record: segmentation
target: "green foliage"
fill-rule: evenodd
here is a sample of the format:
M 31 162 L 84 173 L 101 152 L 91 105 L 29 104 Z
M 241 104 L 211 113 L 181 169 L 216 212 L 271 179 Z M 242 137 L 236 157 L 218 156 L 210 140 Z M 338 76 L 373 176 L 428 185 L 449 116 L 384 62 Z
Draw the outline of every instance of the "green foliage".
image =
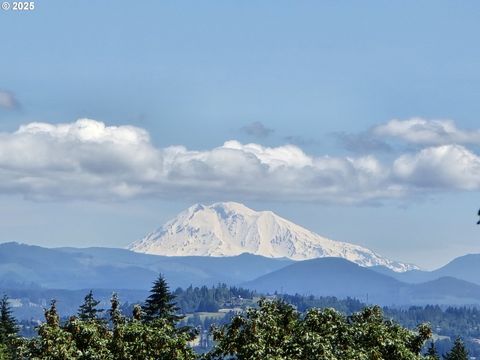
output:
M 78 312 L 78 316 L 80 320 L 87 321 L 99 320 L 99 315 L 105 310 L 96 308 L 100 303 L 100 301 L 95 299 L 93 295 L 93 291 L 91 289 L 90 292 L 86 295 L 84 299 L 84 303 L 79 307 Z
M 112 338 L 111 331 L 101 322 L 95 320 L 97 319 L 83 321 L 75 317 L 71 317 L 63 328 L 70 336 L 70 338 L 77 350 L 77 355 L 76 359 L 83 360 L 113 360 L 115 359 L 114 355 L 110 352 L 109 348 Z
M 283 294 L 278 296 L 279 298 L 296 307 L 298 311 L 304 312 L 309 309 L 314 308 L 333 308 L 342 313 L 348 315 L 361 310 L 367 305 L 354 298 L 338 299 L 332 296 L 316 297 L 312 295 L 308 296 L 304 296 L 299 294 L 291 295 Z
M 85 317 L 85 320 L 73 316 L 61 327 L 55 301 L 52 301 L 51 307 L 45 311 L 46 322 L 39 327 L 37 337 L 30 340 L 24 340 L 21 353 L 23 359 L 41 360 L 63 360 L 67 359 L 92 360 L 196 360 L 196 355 L 188 343 L 193 338 L 189 332 L 178 328 L 167 319 L 161 318 L 146 322 L 141 321 L 141 310 L 138 310 L 134 317 L 130 319 L 123 316 L 120 311 L 118 297 L 114 294 L 111 301 L 112 306 L 109 312 L 112 326 L 110 328 L 106 321 L 100 321 L 95 317 Z
M 18 330 L 17 324 L 15 318 L 13 317 L 11 309 L 9 305 L 8 297 L 5 294 L 0 301 L 0 359 L 8 359 L 16 357 L 17 349 L 16 338 Z
M 73 341 L 72 335 L 60 327 L 59 317 L 56 308 L 56 302 L 52 301 L 50 308 L 45 311 L 45 318 L 46 322 L 39 327 L 38 332 L 38 337 L 26 342 L 21 352 L 23 357 L 28 359 L 37 360 L 43 359 L 54 360 L 74 359 L 77 357 L 78 353 L 75 343 Z
M 175 297 L 170 291 L 167 282 L 160 273 L 158 279 L 154 283 L 150 292 L 150 294 L 146 301 L 142 309 L 144 313 L 144 320 L 149 321 L 156 319 L 166 319 L 172 323 L 179 321 L 182 318 L 176 314 L 179 309 L 173 301 Z
M 0 301 L 0 343 L 5 344 L 11 335 L 15 335 L 18 331 L 16 321 L 13 316 L 11 309 L 8 302 L 8 298 L 5 294 Z
M 45 312 L 45 323 L 39 327 L 37 337 L 23 342 L 21 353 L 23 358 L 28 359 L 62 360 L 66 359 L 93 360 L 196 360 L 196 355 L 188 343 L 193 339 L 193 333 L 184 328 L 176 328 L 175 323 L 175 314 L 176 308 L 172 302 L 173 298 L 164 279 L 160 277 L 152 290 L 152 294 L 147 301 L 148 321 L 141 321 L 144 314 L 140 306 L 134 306 L 132 318 L 124 317 L 120 310 L 120 302 L 117 295 L 113 294 L 111 300 L 111 307 L 109 313 L 111 327 L 106 320 L 100 319 L 99 314 L 104 311 L 97 308 L 99 301 L 95 300 L 91 290 L 85 297 L 84 303 L 80 306 L 77 317 L 73 316 L 62 326 L 57 312 L 55 300 Z
M 3 344 L 0 344 L 0 360 L 7 360 L 11 359 L 7 346 Z
M 176 300 L 178 306 L 183 313 L 190 313 L 204 311 L 211 311 L 220 308 L 230 308 L 242 305 L 246 299 L 252 300 L 257 293 L 246 289 L 234 287 L 229 287 L 225 284 L 221 284 L 208 288 L 207 286 L 197 287 L 193 287 L 191 286 L 185 289 L 177 288 L 174 293 Z
M 205 359 L 221 359 L 231 356 L 238 359 L 247 360 L 261 359 L 270 360 L 297 359 L 307 360 L 311 359 L 328 360 L 349 360 L 353 359 L 364 360 L 411 360 L 424 359 L 420 353 L 423 344 L 432 335 L 428 326 L 420 326 L 416 334 L 390 321 L 385 321 L 381 309 L 377 307 L 366 308 L 360 312 L 348 317 L 332 309 L 311 309 L 303 316 L 291 306 L 282 301 L 261 300 L 258 309 L 250 309 L 244 314 L 235 317 L 229 325 L 214 329 L 214 337 L 217 343 L 216 347 L 207 355 Z
M 368 360 L 439 360 L 432 342 L 425 355 L 421 354 L 425 341 L 432 336 L 428 325 L 419 325 L 414 332 L 391 320 L 385 319 L 381 307 L 367 307 L 350 315 L 345 314 L 331 308 L 312 308 L 302 311 L 280 299 L 272 300 L 261 299 L 256 307 L 248 307 L 239 315 L 230 314 L 224 318 L 225 324 L 212 330 L 217 345 L 201 358 L 205 360 L 235 359 L 240 360 Z M 116 293 L 111 296 L 111 307 L 108 312 L 109 320 L 98 318 L 97 303 L 91 291 L 85 298 L 85 302 L 78 313 L 84 316 L 72 317 L 61 325 L 54 300 L 45 313 L 45 323 L 38 328 L 38 336 L 30 340 L 17 338 L 12 334 L 12 344 L 21 349 L 18 355 L 10 352 L 8 346 L 0 343 L 0 360 L 26 359 L 41 360 L 79 359 L 80 360 L 192 360 L 199 359 L 190 345 L 196 334 L 190 327 L 180 327 L 176 320 L 176 307 L 173 301 L 175 295 L 171 294 L 164 279 L 160 277 L 155 283 L 145 307 L 134 305 L 131 317 L 122 314 L 120 302 Z M 232 306 L 238 306 L 237 300 L 243 300 L 224 285 L 216 288 L 190 288 L 190 294 L 201 294 L 199 304 L 213 304 L 228 303 Z M 463 342 L 458 338 L 444 360 L 464 360 L 468 358 Z M 305 305 L 318 301 L 311 297 L 302 300 L 300 296 L 294 296 L 294 300 L 299 304 Z M 7 303 L 4 297 L 4 318 L 15 324 Z M 355 308 L 359 305 L 354 300 L 348 299 L 340 303 L 344 308 Z M 334 298 L 319 300 L 334 304 Z
M 233 318 L 232 322 L 228 325 L 218 329 L 214 329 L 214 338 L 218 343 L 215 349 L 209 354 L 207 358 L 212 359 L 221 359 L 225 356 L 234 355 L 241 359 L 254 359 L 258 358 L 269 359 L 297 359 L 297 349 L 294 340 L 295 334 L 299 334 L 299 314 L 290 306 L 282 302 L 276 302 L 260 300 L 260 309 L 251 308 L 247 310 L 245 315 L 237 316 Z
M 111 307 L 108 313 L 110 317 L 110 320 L 114 327 L 124 321 L 124 318 L 121 313 L 120 306 L 120 302 L 117 294 L 113 293 L 110 301 L 111 303 Z
M 425 355 L 430 359 L 428 360 L 440 360 L 440 358 L 437 352 L 435 345 L 433 341 L 431 341 Z
M 452 348 L 444 357 L 445 360 L 468 360 L 468 352 L 465 347 L 463 342 L 460 338 L 456 338 L 456 339 Z
M 116 360 L 170 360 L 174 359 L 183 360 L 192 360 L 196 358 L 194 351 L 187 345 L 191 338 L 188 333 L 178 330 L 168 319 L 159 319 L 155 319 L 147 323 L 136 320 L 128 321 L 124 323 L 117 324 L 114 330 L 115 336 L 114 352 Z

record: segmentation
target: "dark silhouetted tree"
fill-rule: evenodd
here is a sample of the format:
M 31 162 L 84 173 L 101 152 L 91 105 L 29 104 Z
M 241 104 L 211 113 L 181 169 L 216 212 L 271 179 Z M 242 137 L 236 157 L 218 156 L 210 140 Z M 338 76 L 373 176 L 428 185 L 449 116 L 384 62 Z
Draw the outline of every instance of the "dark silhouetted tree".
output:
M 468 360 L 468 352 L 465 347 L 463 341 L 459 338 L 457 337 L 452 348 L 444 357 L 445 360 Z
M 8 297 L 5 294 L 0 301 L 0 342 L 5 343 L 8 337 L 13 336 L 17 334 L 17 326 L 15 318 L 13 317 L 11 309 L 9 305 Z
M 91 289 L 90 292 L 86 295 L 84 299 L 84 303 L 79 307 L 78 314 L 79 319 L 83 321 L 89 321 L 98 320 L 100 314 L 105 310 L 96 308 L 100 303 L 100 301 L 95 299 L 93 295 L 93 291 Z
M 121 313 L 120 306 L 120 302 L 117 294 L 113 293 L 110 301 L 111 303 L 111 307 L 109 311 L 108 312 L 110 317 L 110 321 L 111 321 L 114 328 L 115 328 L 115 326 L 123 322 L 124 322 L 124 318 Z
M 430 360 L 440 360 L 440 358 L 437 352 L 435 345 L 433 341 L 431 341 L 429 346 L 425 355 L 429 357 Z
M 175 297 L 170 291 L 167 282 L 160 273 L 158 278 L 154 283 L 150 291 L 150 295 L 147 299 L 142 309 L 144 313 L 144 321 L 151 321 L 155 319 L 165 319 L 173 323 L 178 322 L 182 317 L 177 315 L 177 311 L 179 310 L 174 301 Z
M 1 353 L 3 353 L 5 358 L 13 358 L 16 352 L 16 338 L 18 330 L 16 321 L 12 314 L 12 312 L 9 303 L 8 298 L 5 294 L 0 301 L 0 346 L 2 349 Z

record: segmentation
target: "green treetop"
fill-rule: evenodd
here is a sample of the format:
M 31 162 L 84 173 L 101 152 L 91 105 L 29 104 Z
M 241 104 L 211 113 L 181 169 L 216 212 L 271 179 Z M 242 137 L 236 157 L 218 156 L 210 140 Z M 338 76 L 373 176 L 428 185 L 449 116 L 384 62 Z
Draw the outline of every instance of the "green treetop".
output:
M 174 323 L 182 318 L 176 314 L 179 309 L 174 302 L 175 296 L 170 291 L 167 282 L 160 273 L 158 278 L 154 283 L 150 292 L 150 294 L 145 303 L 142 309 L 144 313 L 144 320 L 149 321 L 162 318 Z
M 78 312 L 78 316 L 80 320 L 85 321 L 89 321 L 98 320 L 100 314 L 105 310 L 96 308 L 100 303 L 100 301 L 96 300 L 93 295 L 93 291 L 91 289 L 90 292 L 86 295 L 84 299 L 84 303 L 79 307 Z
M 435 347 L 435 345 L 433 341 L 431 341 L 428 348 L 426 353 L 425 355 L 429 357 L 430 360 L 440 360 L 440 358 Z
M 13 316 L 9 303 L 8 298 L 5 294 L 0 301 L 0 343 L 5 344 L 8 338 L 17 334 L 17 326 L 16 321 Z
M 468 360 L 468 352 L 465 347 L 463 342 L 460 338 L 456 338 L 456 339 L 452 348 L 444 357 L 445 360 Z
M 17 351 L 17 335 L 18 329 L 16 321 L 12 314 L 12 312 L 9 303 L 8 297 L 5 294 L 0 301 L 0 359 L 7 359 L 14 358 Z

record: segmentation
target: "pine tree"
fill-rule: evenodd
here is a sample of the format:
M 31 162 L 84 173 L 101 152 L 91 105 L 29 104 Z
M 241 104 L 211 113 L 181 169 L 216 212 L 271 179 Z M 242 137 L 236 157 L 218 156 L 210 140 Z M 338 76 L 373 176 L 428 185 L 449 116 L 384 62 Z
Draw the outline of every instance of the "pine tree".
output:
M 440 360 L 440 358 L 437 352 L 435 345 L 433 341 L 431 341 L 429 346 L 425 355 L 431 360 Z
M 105 310 L 96 308 L 100 303 L 100 301 L 95 299 L 93 295 L 93 291 L 91 289 L 90 292 L 86 295 L 84 299 L 84 303 L 79 307 L 78 314 L 79 319 L 85 321 L 91 321 L 98 320 L 100 314 Z
M 13 336 L 17 334 L 17 326 L 16 321 L 13 316 L 9 305 L 8 298 L 5 294 L 0 301 L 0 343 L 5 344 L 8 340 L 9 337 L 13 335 Z
M 468 352 L 465 347 L 463 341 L 459 338 L 457 337 L 451 350 L 445 355 L 444 356 L 444 360 L 468 360 Z
M 112 336 L 110 344 L 110 351 L 116 358 L 121 359 L 125 359 L 125 345 L 123 339 L 123 334 L 122 327 L 125 323 L 125 319 L 122 315 L 120 309 L 120 302 L 116 293 L 113 293 L 110 301 L 111 303 L 111 307 L 109 311 L 110 318 L 112 325 Z
M 45 317 L 46 323 L 47 325 L 53 327 L 59 327 L 60 323 L 60 319 L 56 308 L 56 300 L 54 299 L 52 300 L 51 301 L 50 308 L 45 310 L 44 315 L 45 313 Z
M 13 317 L 11 309 L 9 305 L 8 298 L 5 294 L 0 301 L 0 346 L 1 350 L 0 352 L 0 356 L 5 356 L 8 358 L 13 358 L 16 351 L 16 347 L 15 343 L 16 337 L 18 330 L 15 318 Z
M 176 315 L 176 314 L 179 309 L 173 301 L 175 297 L 170 291 L 167 282 L 160 273 L 158 279 L 154 283 L 149 295 L 143 307 L 144 317 L 145 321 L 150 321 L 154 319 L 161 318 L 166 319 L 173 323 L 177 322 L 183 317 Z
M 111 307 L 109 311 L 108 312 L 112 323 L 114 328 L 119 324 L 123 322 L 124 318 L 121 313 L 120 308 L 120 302 L 117 294 L 113 293 L 110 301 L 111 303 Z

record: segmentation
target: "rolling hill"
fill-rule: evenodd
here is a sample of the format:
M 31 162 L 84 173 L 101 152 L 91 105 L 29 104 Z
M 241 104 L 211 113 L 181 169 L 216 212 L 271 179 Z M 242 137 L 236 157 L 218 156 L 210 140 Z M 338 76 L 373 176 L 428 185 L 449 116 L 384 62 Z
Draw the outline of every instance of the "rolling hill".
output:
M 385 305 L 434 304 L 480 304 L 480 286 L 469 282 L 451 277 L 441 277 L 434 280 L 416 284 L 410 284 L 368 268 L 361 267 L 344 259 L 338 258 L 323 258 L 294 263 L 283 268 L 262 276 L 257 279 L 241 284 L 245 287 L 265 293 L 283 293 L 322 296 L 335 296 L 341 298 L 354 297 L 368 303 Z

